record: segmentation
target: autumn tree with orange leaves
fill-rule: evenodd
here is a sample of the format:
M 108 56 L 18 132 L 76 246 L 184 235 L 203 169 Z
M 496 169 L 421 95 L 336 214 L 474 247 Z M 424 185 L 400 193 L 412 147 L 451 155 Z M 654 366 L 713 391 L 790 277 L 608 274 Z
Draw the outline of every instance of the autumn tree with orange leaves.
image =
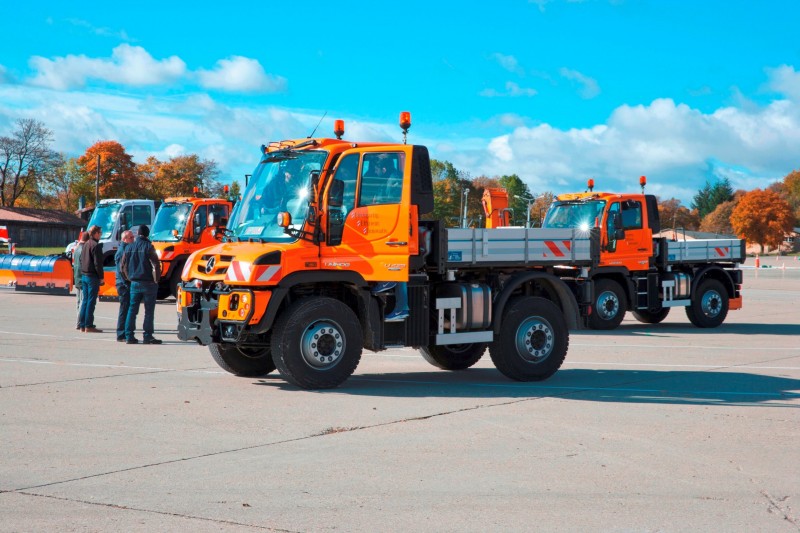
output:
M 173 196 L 195 196 L 194 188 L 198 189 L 198 194 L 205 197 L 218 196 L 222 193 L 222 189 L 217 180 L 219 172 L 215 161 L 202 160 L 195 154 L 172 157 L 169 161 L 163 162 L 151 155 L 144 163 L 137 166 L 137 173 L 146 197 L 157 199 Z
M 100 155 L 99 186 L 100 199 L 109 198 L 135 198 L 139 196 L 141 191 L 135 170 L 136 165 L 120 143 L 116 141 L 98 141 L 86 150 L 84 154 L 77 159 L 78 165 L 83 173 L 95 179 L 97 175 L 97 160 Z
M 760 245 L 762 254 L 766 246 L 777 247 L 783 242 L 786 233 L 791 232 L 795 219 L 791 206 L 774 191 L 755 189 L 743 195 L 732 213 L 730 219 L 733 230 L 739 237 Z

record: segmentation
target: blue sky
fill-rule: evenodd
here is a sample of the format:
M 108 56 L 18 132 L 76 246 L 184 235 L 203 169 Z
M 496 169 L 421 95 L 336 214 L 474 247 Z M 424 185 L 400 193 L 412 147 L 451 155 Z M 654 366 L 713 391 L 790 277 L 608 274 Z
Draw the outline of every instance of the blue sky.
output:
M 262 142 L 307 136 L 325 112 L 318 134 L 330 135 L 335 118 L 346 120 L 346 138 L 356 141 L 400 141 L 399 111 L 412 112 L 410 142 L 428 145 L 434 158 L 448 160 L 474 177 L 517 173 L 534 192 L 583 190 L 587 177 L 595 178 L 597 189 L 625 191 L 637 188 L 639 174 L 648 175 L 648 190 L 664 198 L 677 197 L 687 204 L 705 181 L 728 177 L 736 188 L 763 187 L 800 167 L 800 42 L 795 37 L 800 3 L 792 1 L 512 0 L 496 2 L 348 2 L 326 3 L 246 2 L 140 2 L 120 6 L 107 2 L 41 2 L 22 8 L 22 1 L 4 8 L 5 27 L 0 36 L 0 136 L 9 134 L 18 118 L 38 118 L 55 133 L 54 148 L 77 156 L 97 140 L 119 140 L 139 163 L 151 154 L 163 159 L 186 152 L 217 161 L 224 181 L 239 180 L 253 169 Z

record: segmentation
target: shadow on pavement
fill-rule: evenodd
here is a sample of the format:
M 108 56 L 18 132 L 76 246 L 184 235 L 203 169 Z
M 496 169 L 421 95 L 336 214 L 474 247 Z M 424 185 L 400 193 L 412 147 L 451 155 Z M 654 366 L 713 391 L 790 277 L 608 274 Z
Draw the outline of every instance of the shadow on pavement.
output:
M 316 392 L 323 394 L 342 394 L 385 397 L 524 398 L 549 397 L 596 402 L 789 407 L 800 408 L 800 379 L 768 376 L 743 372 L 562 369 L 550 379 L 542 382 L 516 382 L 507 379 L 494 369 L 470 369 L 465 371 L 455 372 L 436 371 L 395 374 L 356 374 L 338 388 Z M 277 373 L 255 381 L 256 385 L 280 387 L 289 390 L 300 390 L 283 381 Z

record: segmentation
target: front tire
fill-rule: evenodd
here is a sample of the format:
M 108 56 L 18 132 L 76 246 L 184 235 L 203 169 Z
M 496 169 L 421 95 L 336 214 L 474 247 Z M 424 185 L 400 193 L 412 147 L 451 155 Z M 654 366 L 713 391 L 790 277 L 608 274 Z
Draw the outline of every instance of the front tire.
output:
M 588 322 L 591 329 L 600 330 L 611 330 L 617 328 L 622 321 L 627 310 L 627 300 L 621 286 L 615 281 L 608 279 L 602 279 L 596 282 L 595 289 L 595 297 L 592 312 L 589 318 Z
M 661 323 L 666 318 L 670 311 L 670 307 L 662 307 L 658 312 L 651 312 L 647 310 L 632 311 L 633 316 L 640 322 L 648 324 L 654 324 Z
M 537 381 L 547 379 L 559 369 L 565 359 L 569 342 L 569 332 L 561 309 L 549 300 L 537 297 L 521 297 L 510 301 L 503 315 L 501 328 L 496 340 L 489 345 L 489 353 L 497 369 L 506 376 L 517 381 Z
M 273 361 L 283 377 L 289 382 L 303 389 L 324 389 L 337 387 L 351 376 L 360 361 L 363 346 L 362 331 L 358 318 L 350 307 L 335 298 L 304 298 L 296 302 L 280 315 L 274 326 L 272 338 Z
M 424 359 L 435 367 L 445 370 L 463 370 L 472 366 L 478 362 L 486 351 L 487 343 L 475 343 L 471 344 L 435 345 L 419 348 Z
M 240 347 L 232 344 L 220 343 L 214 343 L 209 345 L 209 349 L 213 358 L 218 365 L 226 371 L 237 376 L 246 377 L 254 377 L 266 375 L 270 373 L 276 369 L 272 359 L 270 348 L 266 347 L 260 348 Z
M 707 279 L 699 283 L 690 305 L 685 308 L 687 316 L 692 324 L 700 328 L 714 328 L 723 323 L 727 315 L 729 308 L 729 299 L 728 294 L 721 282 L 714 279 Z

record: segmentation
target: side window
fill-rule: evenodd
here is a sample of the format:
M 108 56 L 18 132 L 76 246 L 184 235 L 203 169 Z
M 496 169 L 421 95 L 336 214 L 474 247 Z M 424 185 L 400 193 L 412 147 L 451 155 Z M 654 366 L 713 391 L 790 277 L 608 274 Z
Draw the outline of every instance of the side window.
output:
M 356 189 L 359 158 L 359 154 L 350 154 L 341 160 L 336 172 L 334 178 L 343 182 L 344 188 L 342 210 L 345 215 L 351 211 L 355 206 Z
M 403 170 L 405 166 L 405 153 L 386 153 L 365 154 L 362 170 L 361 185 L 358 205 L 362 206 L 400 203 L 402 194 L 403 176 Z
M 197 208 L 194 217 L 194 231 L 199 235 L 201 231 L 207 227 L 207 217 L 208 211 L 206 205 L 202 205 Z
M 152 224 L 151 207 L 148 205 L 133 205 L 133 216 L 131 225 L 134 226 L 144 225 L 148 225 Z M 127 212 L 130 208 L 129 207 L 125 209 Z
M 641 202 L 630 200 L 628 200 L 622 203 L 622 217 L 624 229 L 642 229 L 642 206 Z
M 132 227 L 137 225 L 133 217 L 132 207 L 129 205 L 119 212 L 120 223 L 126 225 L 126 229 L 130 229 Z M 148 220 L 147 225 L 151 222 Z M 109 228 L 109 232 L 112 230 Z
M 210 218 L 213 214 L 214 224 L 218 225 L 223 218 L 227 219 L 229 215 L 227 205 L 223 204 L 213 204 L 209 206 L 209 216 Z

